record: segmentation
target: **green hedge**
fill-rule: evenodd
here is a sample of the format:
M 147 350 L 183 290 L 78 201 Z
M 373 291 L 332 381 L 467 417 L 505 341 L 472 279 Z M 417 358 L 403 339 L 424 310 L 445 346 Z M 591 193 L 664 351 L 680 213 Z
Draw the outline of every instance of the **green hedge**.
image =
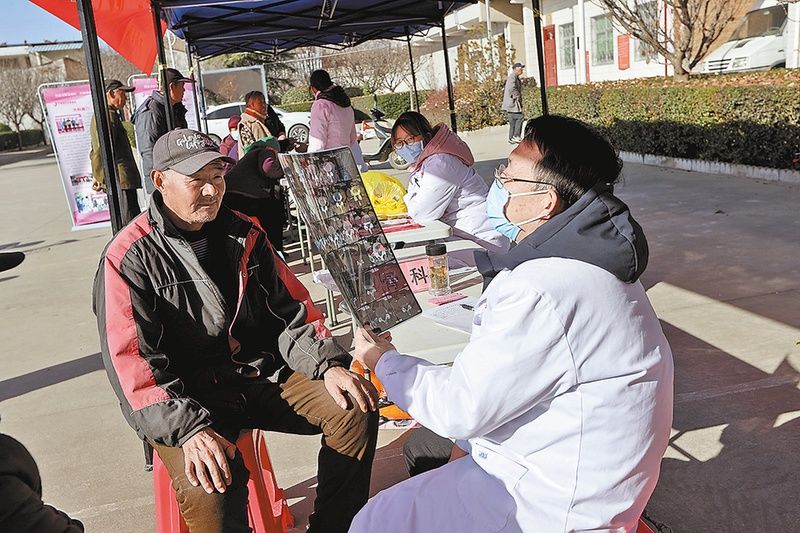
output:
M 401 114 L 411 109 L 410 92 L 399 92 L 395 93 L 378 95 L 378 106 L 385 113 L 387 117 L 392 119 L 396 118 Z M 356 120 L 359 121 L 369 119 L 369 110 L 374 106 L 373 97 L 371 96 L 360 96 L 351 98 L 351 102 L 353 107 L 356 112 Z M 284 105 L 282 103 L 281 108 L 288 112 L 309 112 L 313 101 L 304 102 Z M 423 105 L 431 91 L 418 91 L 420 105 Z
M 309 89 L 306 85 L 305 87 L 294 87 L 289 89 L 281 95 L 281 107 L 285 109 L 286 105 L 300 103 L 307 101 L 309 97 Z
M 19 149 L 19 140 L 17 132 L 2 131 L 0 134 L 0 150 Z M 41 144 L 44 142 L 43 132 L 40 130 L 22 130 L 22 143 L 24 147 Z
M 696 77 L 685 83 L 657 78 L 558 87 L 547 90 L 550 112 L 577 118 L 592 124 L 609 137 L 618 149 L 633 152 L 779 168 L 789 168 L 792 154 L 800 149 L 800 69 L 777 69 L 772 71 L 734 75 Z M 458 125 L 461 131 L 505 123 L 505 114 L 500 111 L 502 100 L 502 82 L 489 82 L 480 84 L 460 84 L 455 87 Z M 431 121 L 449 123 L 446 91 L 438 91 L 429 97 L 423 111 Z M 541 115 L 539 92 L 530 79 L 526 81 L 524 93 L 525 116 L 529 118 Z

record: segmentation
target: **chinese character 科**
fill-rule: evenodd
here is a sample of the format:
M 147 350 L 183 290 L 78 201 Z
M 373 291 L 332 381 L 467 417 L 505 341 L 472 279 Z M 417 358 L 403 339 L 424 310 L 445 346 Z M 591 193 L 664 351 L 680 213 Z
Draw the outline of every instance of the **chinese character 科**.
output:
M 420 266 L 421 267 L 412 267 L 409 271 L 412 278 L 411 282 L 418 285 L 420 281 L 427 282 L 428 278 L 426 272 L 425 274 L 424 268 Z

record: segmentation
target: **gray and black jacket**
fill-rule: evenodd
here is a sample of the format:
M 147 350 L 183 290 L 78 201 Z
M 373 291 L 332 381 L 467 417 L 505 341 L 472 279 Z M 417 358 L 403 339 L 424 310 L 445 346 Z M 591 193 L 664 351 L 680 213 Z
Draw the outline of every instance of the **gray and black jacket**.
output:
M 128 422 L 141 438 L 170 446 L 180 446 L 199 430 L 213 424 L 213 410 L 197 399 L 213 397 L 215 390 L 298 371 L 313 379 L 319 379 L 329 367 L 350 365 L 350 355 L 334 341 L 304 286 L 274 254 L 262 229 L 243 216 L 223 207 L 213 223 L 221 236 L 213 253 L 223 254 L 238 282 L 238 301 L 233 309 L 200 264 L 190 245 L 164 215 L 163 199 L 156 190 L 149 210 L 136 218 L 115 236 L 103 253 L 94 282 L 94 310 L 97 317 L 103 361 Z
M 138 148 L 142 158 L 142 174 L 146 179 L 148 192 L 152 191 L 150 179 L 150 175 L 153 165 L 152 151 L 157 140 L 168 131 L 165 102 L 165 96 L 160 91 L 155 91 L 137 108 L 131 120 L 134 124 Z M 187 109 L 182 102 L 173 104 L 174 129 L 187 128 Z

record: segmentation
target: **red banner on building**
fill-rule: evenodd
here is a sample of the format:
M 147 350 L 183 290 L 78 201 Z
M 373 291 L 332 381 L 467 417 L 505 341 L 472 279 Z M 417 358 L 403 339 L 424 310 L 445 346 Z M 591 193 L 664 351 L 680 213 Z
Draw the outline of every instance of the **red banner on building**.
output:
M 98 37 L 127 59 L 143 73 L 150 74 L 154 65 L 157 49 L 150 5 L 150 0 L 92 0 L 94 14 Z M 35 4 L 79 30 L 80 26 L 76 0 L 30 0 Z M 162 21 L 162 36 L 166 28 Z
M 625 35 L 617 35 L 618 61 L 618 66 L 619 70 L 625 70 L 630 68 L 630 35 L 625 34 Z

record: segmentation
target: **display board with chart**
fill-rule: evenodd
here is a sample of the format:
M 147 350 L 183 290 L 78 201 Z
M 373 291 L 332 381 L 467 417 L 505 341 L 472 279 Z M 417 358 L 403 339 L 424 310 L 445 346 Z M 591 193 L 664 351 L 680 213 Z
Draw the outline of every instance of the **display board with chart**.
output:
M 377 332 L 382 332 L 421 313 L 421 309 L 400 268 L 373 209 L 351 151 L 346 147 L 318 152 L 303 154 L 280 154 L 279 158 L 292 191 L 300 214 L 308 226 L 312 239 L 359 325 L 366 326 Z

